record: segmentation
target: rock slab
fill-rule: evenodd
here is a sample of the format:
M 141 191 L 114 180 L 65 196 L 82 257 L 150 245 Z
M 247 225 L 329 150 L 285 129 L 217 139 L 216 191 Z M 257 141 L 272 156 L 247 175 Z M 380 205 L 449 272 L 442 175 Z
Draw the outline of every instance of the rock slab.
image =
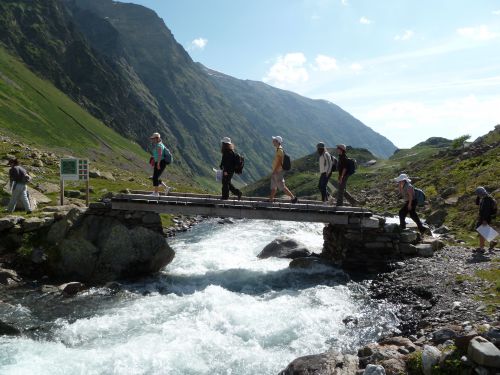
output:
M 297 358 L 288 365 L 287 368 L 280 372 L 279 375 L 356 375 L 358 368 L 358 357 L 351 355 L 343 355 L 334 351 L 330 351 L 317 355 L 311 355 Z
M 495 368 L 500 370 L 500 350 L 493 344 L 481 336 L 477 336 L 470 341 L 468 349 L 468 357 L 478 364 L 483 366 Z

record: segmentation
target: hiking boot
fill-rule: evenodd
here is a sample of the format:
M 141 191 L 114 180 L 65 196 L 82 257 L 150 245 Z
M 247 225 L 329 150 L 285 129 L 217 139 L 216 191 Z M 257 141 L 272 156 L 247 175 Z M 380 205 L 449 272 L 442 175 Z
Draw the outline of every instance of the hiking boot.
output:
M 241 200 L 242 194 L 241 190 L 239 193 L 238 191 L 237 197 L 238 201 Z
M 489 248 L 490 251 L 494 250 L 495 246 L 499 243 L 496 241 L 490 241 Z
M 292 200 L 291 198 L 291 203 L 293 203 L 294 204 L 298 202 L 298 198 L 295 196 Z

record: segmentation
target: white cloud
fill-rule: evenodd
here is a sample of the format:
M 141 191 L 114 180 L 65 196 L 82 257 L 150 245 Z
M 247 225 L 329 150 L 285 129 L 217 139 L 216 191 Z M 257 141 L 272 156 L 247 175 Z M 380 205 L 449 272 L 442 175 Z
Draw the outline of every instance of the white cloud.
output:
M 371 24 L 373 21 L 363 16 L 363 17 L 360 18 L 359 22 L 362 24 Z
M 500 97 L 492 97 L 481 100 L 472 95 L 435 102 L 407 101 L 398 101 L 385 104 L 362 113 L 353 113 L 364 122 L 392 140 L 400 147 L 410 147 L 433 136 L 440 136 L 452 139 L 463 134 L 471 134 L 473 139 L 490 131 L 498 122 L 498 108 L 500 108 Z
M 483 25 L 475 27 L 469 27 L 461 28 L 457 29 L 457 34 L 463 37 L 476 40 L 488 40 L 496 38 L 500 36 L 499 34 L 491 31 L 489 29 L 486 25 Z
M 197 49 L 202 50 L 205 48 L 208 42 L 208 40 L 200 37 L 201 38 L 194 39 L 191 43 L 191 50 Z
M 263 79 L 264 82 L 268 82 L 280 87 L 301 83 L 308 81 L 309 77 L 308 70 L 304 67 L 307 60 L 304 54 L 300 52 L 295 53 L 289 53 L 283 56 L 279 56 L 276 61 Z
M 500 10 L 496 10 L 491 13 L 494 15 L 498 15 L 496 16 L 500 15 Z
M 353 71 L 357 73 L 361 71 L 362 69 L 363 71 L 363 66 L 359 63 L 355 63 L 351 64 L 349 68 Z
M 338 68 L 337 62 L 335 58 L 324 55 L 318 54 L 315 60 L 317 67 L 320 71 L 326 71 L 337 70 Z
M 415 33 L 411 30 L 405 30 L 405 32 L 401 35 L 399 35 L 399 34 L 394 37 L 394 40 L 399 41 L 405 41 L 410 39 L 413 38 L 414 34 Z
M 344 6 L 348 6 L 349 5 L 348 0 L 341 0 L 341 4 Z

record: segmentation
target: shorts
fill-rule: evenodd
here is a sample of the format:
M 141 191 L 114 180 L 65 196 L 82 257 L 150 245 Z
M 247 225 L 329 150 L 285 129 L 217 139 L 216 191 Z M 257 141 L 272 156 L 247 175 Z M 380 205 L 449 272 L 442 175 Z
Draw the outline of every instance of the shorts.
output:
M 476 224 L 476 228 L 477 228 L 483 224 L 483 220 L 482 219 L 478 219 L 477 223 Z M 491 217 L 487 219 L 484 219 L 484 221 L 486 221 L 488 225 L 491 225 Z
M 284 173 L 283 171 L 279 171 L 281 172 L 273 173 L 272 172 L 271 179 L 271 190 L 278 189 L 283 191 L 285 186 Z

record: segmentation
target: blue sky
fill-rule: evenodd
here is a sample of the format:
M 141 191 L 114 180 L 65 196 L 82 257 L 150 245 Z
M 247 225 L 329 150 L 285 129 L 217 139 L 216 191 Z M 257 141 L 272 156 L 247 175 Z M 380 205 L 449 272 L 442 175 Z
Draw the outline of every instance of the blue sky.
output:
M 468 133 L 474 138 L 484 134 L 500 123 L 500 0 L 433 0 L 250 0 L 132 0 L 156 11 L 194 60 L 214 69 L 241 79 L 257 80 L 313 98 L 325 99 L 335 103 L 401 147 L 409 147 L 432 136 L 452 138 Z

